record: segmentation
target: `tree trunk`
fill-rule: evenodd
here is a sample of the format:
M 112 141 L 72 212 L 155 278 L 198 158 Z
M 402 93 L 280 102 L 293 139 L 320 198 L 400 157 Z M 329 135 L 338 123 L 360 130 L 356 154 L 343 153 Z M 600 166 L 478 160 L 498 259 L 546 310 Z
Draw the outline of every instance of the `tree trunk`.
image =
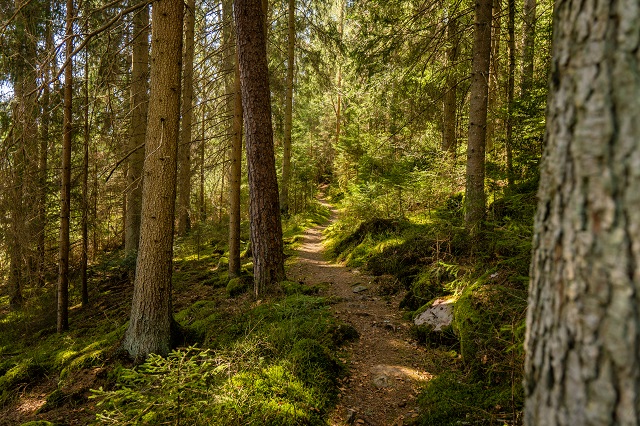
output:
M 457 146 L 456 126 L 457 120 L 457 73 L 458 47 L 458 20 L 457 16 L 452 16 L 458 11 L 449 12 L 447 27 L 447 40 L 448 44 L 446 53 L 447 67 L 446 85 L 443 97 L 443 133 L 442 150 L 455 154 Z
M 533 78 L 534 66 L 535 39 L 536 31 L 536 0 L 524 0 L 523 15 L 524 15 L 523 24 L 523 33 L 524 37 L 523 44 L 523 57 L 522 68 L 521 91 L 521 95 L 524 97 L 528 97 Z
M 230 142 L 229 195 L 229 257 L 228 272 L 230 277 L 236 277 L 240 272 L 241 265 L 240 258 L 241 188 L 242 158 L 242 104 L 237 53 L 235 47 L 235 35 L 233 30 L 232 1 L 226 0 L 223 4 L 224 21 L 230 23 L 225 26 L 225 43 L 227 47 L 225 68 L 227 73 L 226 90 L 229 97 L 227 108 L 232 119 L 229 126 Z
M 477 0 L 475 11 L 474 40 L 473 49 L 472 74 L 470 93 L 469 122 L 469 131 L 467 153 L 466 179 L 465 216 L 465 226 L 474 236 L 478 231 L 485 214 L 485 194 L 484 190 L 486 129 L 487 119 L 487 98 L 491 43 L 491 26 L 492 0 Z
M 342 62 L 341 57 L 337 62 L 337 80 L 336 89 L 337 93 L 336 112 L 336 123 L 335 146 L 337 148 L 340 142 L 342 113 L 341 109 L 342 103 Z M 338 27 L 339 36 L 341 41 L 342 41 L 344 29 L 344 10 L 345 6 L 343 0 L 340 0 L 339 3 L 340 7 Z
M 68 329 L 68 297 L 70 240 L 69 236 L 70 226 L 70 206 L 71 172 L 72 126 L 73 66 L 72 62 L 73 40 L 74 5 L 73 0 L 66 0 L 66 59 L 64 91 L 64 115 L 61 175 L 60 227 L 59 256 L 59 271 L 57 295 L 57 332 L 60 333 Z
M 640 227 L 640 128 L 638 122 L 640 115 L 640 69 L 637 59 L 640 12 L 635 3 L 605 2 L 599 3 L 571 0 L 556 3 L 552 61 L 547 117 L 546 146 L 542 162 L 538 209 L 535 220 L 527 326 L 525 374 L 525 425 L 638 425 L 640 417 Z
M 140 224 L 143 180 L 142 173 L 145 151 L 144 145 L 146 132 L 148 108 L 149 51 L 149 7 L 145 6 L 133 15 L 133 39 L 131 83 L 130 89 L 131 103 L 131 123 L 128 150 L 133 152 L 128 159 L 125 227 L 125 251 L 130 252 L 138 249 L 140 233 Z
M 185 43 L 183 65 L 183 74 L 182 115 L 182 122 L 178 155 L 178 210 L 177 235 L 182 236 L 187 234 L 191 228 L 190 211 L 191 183 L 191 144 L 193 113 L 193 79 L 195 12 L 195 0 L 188 0 L 185 15 L 184 27 L 185 37 Z
M 48 146 L 50 134 L 51 111 L 50 90 L 50 82 L 53 68 L 51 60 L 47 60 L 42 67 L 42 78 L 44 83 L 42 99 L 42 117 L 41 122 L 40 145 L 38 156 L 38 168 L 39 172 L 38 185 L 37 216 L 38 214 L 36 231 L 37 239 L 37 280 L 39 288 L 45 286 L 45 273 L 46 259 L 45 254 L 46 232 L 47 219 L 46 210 L 48 190 Z M 54 44 L 50 18 L 52 5 L 50 1 L 47 2 L 45 32 L 45 43 L 46 51 L 51 52 Z
M 141 360 L 151 353 L 165 355 L 170 351 L 172 322 L 171 286 L 178 143 L 181 83 L 182 37 L 184 7 L 182 0 L 160 0 L 153 3 L 152 14 L 151 88 L 149 102 L 148 124 L 145 142 L 147 153 L 144 163 L 144 182 L 142 198 L 142 212 L 140 237 L 130 321 L 123 345 L 133 359 Z
M 285 278 L 282 233 L 274 153 L 266 46 L 265 32 L 261 29 L 261 25 L 265 20 L 260 0 L 234 0 L 234 9 L 236 28 L 236 35 L 244 116 L 250 195 L 251 242 L 254 259 L 254 289 L 256 297 L 278 290 L 275 284 Z
M 292 112 L 295 58 L 294 54 L 295 44 L 295 0 L 288 0 L 288 30 L 287 53 L 287 72 L 286 83 L 285 106 L 284 129 L 282 176 L 280 199 L 280 204 L 281 212 L 285 215 L 289 215 L 289 191 L 291 171 L 291 154 Z
M 199 149 L 200 165 L 200 178 L 199 201 L 199 221 L 203 224 L 206 220 L 205 188 L 205 148 L 206 144 L 205 137 L 205 122 L 206 116 L 205 111 L 205 107 L 206 106 L 202 105 L 202 112 L 201 135 L 201 141 Z
M 489 73 L 488 83 L 487 120 L 485 141 L 485 151 L 494 152 L 494 146 L 496 130 L 500 126 L 497 112 L 501 109 L 500 88 L 500 79 L 503 74 L 500 55 L 502 36 L 502 0 L 493 0 L 492 22 L 491 35 L 491 47 Z
M 506 135 L 505 140 L 506 160 L 508 188 L 513 188 L 514 182 L 513 159 L 512 149 L 513 141 L 513 115 L 515 66 L 516 68 L 515 53 L 515 0 L 507 0 L 508 4 L 508 70 L 507 93 L 507 115 L 505 125 L 505 129 Z
M 83 155 L 82 182 L 81 228 L 82 237 L 81 256 L 81 298 L 83 307 L 88 307 L 88 291 L 87 278 L 88 256 L 88 184 L 89 162 L 89 140 L 90 136 L 89 125 L 89 90 L 88 86 L 89 78 L 89 59 L 88 50 L 85 50 L 84 80 L 83 84 L 84 100 L 84 120 Z M 85 33 L 89 33 L 88 20 L 85 24 Z M 85 14 L 88 10 L 88 3 L 85 3 Z

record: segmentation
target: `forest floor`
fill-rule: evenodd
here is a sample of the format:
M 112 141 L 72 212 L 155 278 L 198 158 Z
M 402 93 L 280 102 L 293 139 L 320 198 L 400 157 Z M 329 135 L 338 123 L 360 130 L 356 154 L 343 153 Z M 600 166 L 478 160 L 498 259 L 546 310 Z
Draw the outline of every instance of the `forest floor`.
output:
M 361 337 L 345 345 L 343 357 L 348 366 L 349 373 L 341 384 L 338 404 L 329 421 L 332 426 L 349 424 L 378 426 L 405 425 L 414 424 L 419 416 L 416 398 L 422 385 L 433 377 L 429 371 L 438 356 L 417 343 L 410 335 L 410 323 L 402 319 L 397 307 L 403 294 L 380 296 L 373 277 L 363 274 L 357 269 L 350 268 L 328 261 L 323 246 L 323 231 L 336 219 L 337 213 L 333 208 L 329 223 L 306 230 L 297 257 L 287 271 L 288 279 L 303 281 L 308 285 L 320 284 L 326 296 L 332 297 L 337 301 L 331 306 L 337 318 L 353 326 Z M 325 201 L 320 200 L 325 206 L 331 208 Z

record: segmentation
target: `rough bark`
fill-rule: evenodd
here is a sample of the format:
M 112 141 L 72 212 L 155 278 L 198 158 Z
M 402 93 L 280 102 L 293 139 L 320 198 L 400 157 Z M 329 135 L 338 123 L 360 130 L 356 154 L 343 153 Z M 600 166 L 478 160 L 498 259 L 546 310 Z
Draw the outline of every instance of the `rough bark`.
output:
M 125 227 L 125 251 L 129 252 L 137 250 L 139 244 L 142 190 L 143 183 L 142 172 L 145 152 L 144 146 L 147 122 L 148 106 L 149 52 L 149 7 L 145 6 L 133 15 L 133 38 L 131 83 L 130 87 L 131 107 L 131 115 L 130 134 L 127 149 L 133 152 L 128 159 Z
M 452 16 L 456 12 L 449 13 L 447 27 L 447 42 L 448 44 L 446 53 L 447 67 L 448 66 L 445 87 L 445 91 L 443 97 L 443 133 L 442 150 L 454 153 L 456 152 L 457 144 L 456 126 L 457 120 L 457 105 L 456 101 L 457 85 L 457 73 L 458 47 L 458 21 L 457 16 Z
M 265 20 L 260 0 L 234 0 L 234 13 L 236 24 L 236 35 L 240 74 L 248 169 L 249 173 L 251 242 L 254 260 L 254 291 L 257 298 L 278 288 L 276 284 L 285 278 L 281 221 L 275 165 L 267 59 L 265 31 L 260 28 Z
M 522 65 L 521 90 L 522 97 L 528 97 L 533 78 L 534 68 L 535 39 L 536 31 L 536 0 L 524 0 L 523 15 L 523 58 Z
M 293 89 L 294 82 L 295 50 L 295 0 L 288 0 L 288 28 L 287 51 L 287 71 L 286 82 L 285 105 L 284 128 L 282 177 L 280 191 L 280 204 L 281 212 L 285 215 L 289 215 L 289 191 L 291 171 L 291 149 L 292 143 L 291 139 L 292 125 Z
M 141 360 L 151 353 L 165 355 L 170 351 L 172 322 L 171 303 L 171 286 L 178 143 L 182 60 L 182 36 L 184 7 L 182 0 L 159 0 L 153 4 L 152 15 L 151 88 L 150 92 L 148 122 L 145 142 L 147 153 L 144 163 L 144 182 L 142 198 L 142 218 L 130 323 L 123 344 L 124 348 L 133 359 Z
M 335 145 L 336 147 L 339 146 L 341 131 L 342 109 L 341 111 L 342 103 L 342 61 L 338 59 L 337 68 L 337 77 L 336 90 L 337 94 L 336 109 L 336 122 Z M 343 0 L 339 1 L 340 9 L 338 27 L 339 35 L 341 40 L 342 40 L 344 29 L 344 11 L 345 5 Z
M 232 7 L 232 0 L 226 0 L 223 4 L 224 21 L 229 23 L 225 27 L 224 37 L 226 46 L 225 65 L 227 76 L 226 80 L 228 99 L 227 109 L 232 118 L 229 123 L 230 142 L 229 193 L 229 257 L 228 272 L 230 277 L 236 277 L 240 272 L 241 265 L 240 258 L 241 188 L 242 158 L 242 105 L 240 83 L 240 79 L 233 26 Z
M 486 138 L 488 82 L 491 46 L 491 32 L 492 0 L 477 0 L 475 8 L 474 39 L 473 49 L 472 74 L 470 92 L 469 121 L 469 130 L 467 152 L 466 178 L 465 217 L 466 228 L 473 234 L 477 232 L 485 213 L 485 195 L 484 188 L 485 166 L 485 150 Z
M 81 199 L 81 232 L 82 236 L 81 255 L 81 299 L 83 308 L 88 306 L 88 285 L 87 281 L 88 253 L 88 208 L 89 204 L 88 195 L 89 153 L 89 141 L 90 137 L 89 122 L 89 59 L 88 50 L 85 50 L 84 80 L 83 84 L 84 108 L 83 157 Z M 85 24 L 85 32 L 88 33 L 88 20 Z M 85 14 L 88 10 L 88 3 L 85 3 Z
M 38 178 L 37 223 L 35 232 L 37 236 L 37 282 L 39 287 L 43 287 L 45 284 L 44 272 L 45 274 L 45 254 L 46 232 L 47 219 L 46 210 L 48 191 L 48 148 L 50 133 L 51 112 L 50 89 L 50 81 L 52 73 L 52 60 L 48 59 L 42 66 L 42 78 L 45 83 L 43 88 L 42 101 L 42 111 L 40 139 L 40 146 L 38 156 L 38 169 L 39 173 Z M 47 4 L 46 14 L 47 20 L 45 26 L 45 46 L 47 51 L 51 52 L 54 44 L 50 18 L 51 14 L 51 0 Z
M 501 99 L 500 94 L 501 78 L 503 74 L 501 57 L 500 53 L 502 40 L 502 0 L 493 0 L 491 26 L 491 47 L 489 71 L 488 84 L 488 91 L 487 112 L 488 118 L 486 123 L 485 151 L 491 152 L 494 151 L 494 146 L 496 130 L 499 126 L 499 116 L 497 113 L 501 107 Z
M 526 343 L 525 382 L 525 425 L 637 425 L 640 421 L 640 233 L 640 90 L 638 53 L 640 45 L 640 9 L 635 1 L 605 2 L 570 0 L 556 3 L 552 61 L 547 115 L 546 146 L 542 162 L 538 209 L 535 220 Z
M 178 154 L 178 211 L 177 234 L 182 237 L 187 234 L 191 228 L 190 211 L 191 185 L 191 146 L 193 115 L 193 77 L 195 16 L 195 0 L 188 0 L 185 13 L 184 26 L 185 42 L 183 64 L 182 121 Z
M 513 159 L 512 149 L 513 141 L 513 123 L 514 119 L 513 114 L 515 75 L 516 60 L 515 59 L 515 0 L 507 0 L 508 4 L 508 67 L 507 90 L 507 115 L 505 123 L 505 139 L 506 161 L 508 187 L 512 189 L 514 182 Z
M 66 27 L 65 31 L 66 41 L 65 45 L 67 62 L 64 73 L 65 78 L 64 87 L 64 111 L 63 140 L 61 160 L 61 186 L 60 209 L 59 266 L 57 297 L 57 332 L 60 333 L 68 329 L 68 286 L 69 282 L 70 222 L 71 161 L 72 137 L 72 129 L 73 65 L 72 57 L 73 47 L 73 34 L 74 4 L 73 0 L 66 0 Z

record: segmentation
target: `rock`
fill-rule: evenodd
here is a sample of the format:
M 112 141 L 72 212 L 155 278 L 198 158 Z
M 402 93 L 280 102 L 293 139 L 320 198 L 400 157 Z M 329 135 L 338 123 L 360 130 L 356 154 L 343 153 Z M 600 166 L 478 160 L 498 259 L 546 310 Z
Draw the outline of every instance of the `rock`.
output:
M 378 388 L 385 388 L 391 386 L 391 384 L 388 376 L 381 374 L 382 375 L 375 376 L 372 380 L 373 384 Z
M 428 325 L 432 326 L 434 331 L 441 331 L 443 328 L 451 325 L 453 318 L 453 308 L 454 304 L 452 299 L 439 298 L 434 300 L 428 308 L 414 319 L 414 324 L 418 326 L 423 325 Z
M 357 285 L 351 290 L 355 293 L 360 293 L 368 290 L 368 287 L 365 286 L 360 284 L 361 285 Z

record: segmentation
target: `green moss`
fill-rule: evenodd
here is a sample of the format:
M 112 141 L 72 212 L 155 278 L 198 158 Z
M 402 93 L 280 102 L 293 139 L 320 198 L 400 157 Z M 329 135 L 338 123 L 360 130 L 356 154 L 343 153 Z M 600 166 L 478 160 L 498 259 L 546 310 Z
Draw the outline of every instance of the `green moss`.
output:
M 226 293 L 228 297 L 235 297 L 246 292 L 250 289 L 253 282 L 252 278 L 248 276 L 244 275 L 242 276 L 233 278 L 228 281 L 226 288 Z

